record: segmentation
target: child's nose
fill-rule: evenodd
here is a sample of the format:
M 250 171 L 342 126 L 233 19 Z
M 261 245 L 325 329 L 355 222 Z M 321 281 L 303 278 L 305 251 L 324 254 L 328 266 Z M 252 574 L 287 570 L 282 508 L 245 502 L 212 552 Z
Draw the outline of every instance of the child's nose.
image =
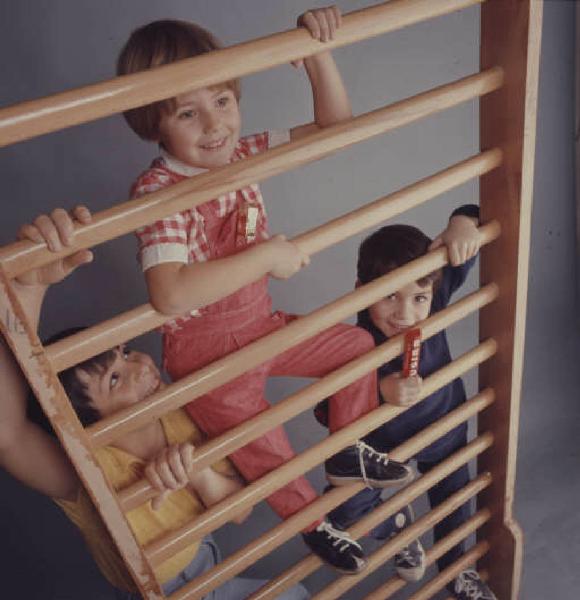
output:
M 411 316 L 411 306 L 409 303 L 405 302 L 401 302 L 398 307 L 398 316 L 400 319 L 404 321 L 408 320 Z
M 203 126 L 205 132 L 209 132 L 213 131 L 216 127 L 218 123 L 218 119 L 216 115 L 211 111 L 207 111 L 204 116 Z

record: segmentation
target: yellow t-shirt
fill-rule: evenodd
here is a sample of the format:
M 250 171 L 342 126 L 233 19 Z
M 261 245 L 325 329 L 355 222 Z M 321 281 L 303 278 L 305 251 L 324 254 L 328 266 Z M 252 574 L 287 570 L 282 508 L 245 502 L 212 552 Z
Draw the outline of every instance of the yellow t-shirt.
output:
M 75 501 L 56 501 L 66 514 L 81 531 L 98 566 L 107 579 L 117 588 L 132 591 L 137 591 L 108 532 L 85 490 L 81 489 Z M 151 500 L 127 513 L 127 519 L 138 542 L 144 546 L 191 521 L 205 510 L 199 498 L 191 490 L 184 488 L 168 495 L 157 511 L 152 510 Z M 146 462 L 125 451 L 111 446 L 97 450 L 96 456 L 109 482 L 117 492 L 137 482 L 142 476 Z M 195 446 L 203 440 L 202 435 L 184 411 L 178 410 L 161 417 L 166 438 L 169 445 L 191 441 Z M 158 581 L 162 584 L 173 578 L 191 562 L 198 550 L 200 541 L 196 541 L 154 569 Z M 211 467 L 218 472 L 231 477 L 236 474 L 230 463 L 224 460 Z

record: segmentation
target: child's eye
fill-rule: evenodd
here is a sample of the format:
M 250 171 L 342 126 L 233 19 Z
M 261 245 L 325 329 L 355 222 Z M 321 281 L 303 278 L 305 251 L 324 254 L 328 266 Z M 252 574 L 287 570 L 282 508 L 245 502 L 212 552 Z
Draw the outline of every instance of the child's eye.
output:
M 130 358 L 129 357 L 132 351 L 127 347 L 123 346 L 121 349 L 122 355 L 124 359 Z
M 428 297 L 427 295 L 422 294 L 420 295 L 415 296 L 415 301 L 418 303 L 422 303 L 427 302 L 429 298 Z
M 397 295 L 398 294 L 394 293 L 389 295 L 384 298 L 388 301 L 395 301 L 397 297 Z
M 116 372 L 111 373 L 110 382 L 110 389 L 111 389 L 115 388 L 118 383 L 120 379 L 120 374 Z
M 178 119 L 180 120 L 184 120 L 193 118 L 196 116 L 196 112 L 193 110 L 186 110 L 178 114 Z
M 230 100 L 229 95 L 219 96 L 216 102 L 216 103 L 220 108 L 224 108 L 229 104 Z

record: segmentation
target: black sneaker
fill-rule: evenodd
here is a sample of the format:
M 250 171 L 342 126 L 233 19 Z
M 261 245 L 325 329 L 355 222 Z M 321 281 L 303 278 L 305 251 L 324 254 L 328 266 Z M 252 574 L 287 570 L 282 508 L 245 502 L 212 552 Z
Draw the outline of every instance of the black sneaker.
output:
M 314 530 L 302 534 L 304 540 L 306 544 L 312 551 L 316 555 L 336 570 L 342 573 L 349 574 L 355 574 L 361 572 L 367 565 L 363 550 L 359 544 L 350 537 L 348 533 L 336 529 L 327 521 L 323 521 Z
M 408 582 L 415 582 L 420 580 L 424 576 L 426 568 L 426 553 L 419 539 L 415 539 L 394 555 L 394 562 L 398 575 L 404 580 Z M 392 537 L 414 522 L 414 514 L 411 506 L 408 505 L 396 514 L 394 519 L 396 530 L 392 535 Z
M 497 600 L 497 598 L 487 585 L 486 583 L 482 581 L 478 573 L 475 570 L 469 569 L 461 572 L 454 581 L 453 586 L 453 596 L 459 600 Z
M 367 486 L 374 488 L 383 488 L 406 483 L 413 479 L 413 471 L 408 465 L 390 460 L 388 454 L 378 452 L 364 442 L 358 441 L 355 445 L 349 446 L 325 461 L 326 475 L 328 481 L 335 486 L 341 486 L 358 481 L 364 481 Z

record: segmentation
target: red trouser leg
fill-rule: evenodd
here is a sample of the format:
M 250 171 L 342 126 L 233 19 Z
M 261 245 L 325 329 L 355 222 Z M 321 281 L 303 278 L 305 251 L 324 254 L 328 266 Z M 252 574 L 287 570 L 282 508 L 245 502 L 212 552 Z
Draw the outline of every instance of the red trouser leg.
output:
M 264 365 L 243 375 L 211 392 L 192 401 L 185 408 L 197 425 L 210 437 L 215 437 L 269 408 L 269 404 L 264 397 L 264 388 L 269 369 L 268 365 Z M 236 451 L 229 457 L 247 481 L 253 481 L 275 469 L 295 456 L 283 427 L 276 427 L 264 435 Z M 268 497 L 268 501 L 273 510 L 284 520 L 314 500 L 318 496 L 305 477 L 300 477 L 284 486 Z M 188 372 L 193 371 L 196 367 L 184 371 L 184 352 L 172 359 L 171 355 L 166 354 L 166 367 L 171 376 L 182 377 Z
M 369 333 L 360 328 L 344 324 L 339 324 L 324 331 L 283 353 L 273 359 L 270 374 L 313 377 L 322 377 L 374 348 L 374 341 Z M 334 394 L 329 403 L 329 428 L 331 432 L 337 431 L 378 406 L 377 373 L 373 368 L 371 372 Z M 296 317 L 285 315 L 288 323 Z

